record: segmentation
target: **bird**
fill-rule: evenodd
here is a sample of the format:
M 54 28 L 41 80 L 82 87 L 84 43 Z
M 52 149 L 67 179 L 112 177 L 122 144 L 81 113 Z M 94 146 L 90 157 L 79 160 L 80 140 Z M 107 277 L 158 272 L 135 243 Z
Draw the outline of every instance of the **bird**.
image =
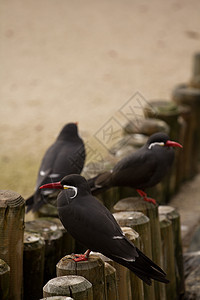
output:
M 80 243 L 89 249 L 84 254 L 78 255 L 73 259 L 77 262 L 87 260 L 89 256 L 90 251 L 100 252 L 107 257 L 128 268 L 133 272 L 148 285 L 152 285 L 152 279 L 165 283 L 169 282 L 164 271 L 145 255 L 126 237 L 112 214 L 97 198 L 92 195 L 88 182 L 82 175 L 73 174 L 64 177 L 60 182 L 46 184 L 40 187 L 40 189 L 52 188 L 53 189 L 60 189 L 61 191 L 58 196 L 57 201 L 58 215 L 65 229 Z
M 56 140 L 47 150 L 42 160 L 39 170 L 34 194 L 26 200 L 27 211 L 26 209 L 27 214 L 31 209 L 33 213 L 34 212 L 38 211 L 40 208 L 53 193 L 53 190 L 48 190 L 42 191 L 38 188 L 42 185 L 49 182 L 53 182 L 61 180 L 65 175 L 72 174 L 80 174 L 83 168 L 86 156 L 84 143 L 82 139 L 79 137 L 77 123 L 68 123 L 63 127 L 58 136 Z
M 144 190 L 147 188 L 152 187 L 161 181 L 165 176 L 168 172 L 173 163 L 175 154 L 173 147 L 178 147 L 182 148 L 182 145 L 177 142 L 171 141 L 168 135 L 162 132 L 157 132 L 150 136 L 147 141 L 145 145 L 135 152 L 130 154 L 122 159 L 118 162 L 116 164 L 112 170 L 101 173 L 94 177 L 88 180 L 91 190 L 93 195 L 96 195 L 102 191 L 111 187 L 116 186 L 123 186 L 135 188 L 140 196 L 146 201 L 156 204 L 155 199 L 149 198 Z

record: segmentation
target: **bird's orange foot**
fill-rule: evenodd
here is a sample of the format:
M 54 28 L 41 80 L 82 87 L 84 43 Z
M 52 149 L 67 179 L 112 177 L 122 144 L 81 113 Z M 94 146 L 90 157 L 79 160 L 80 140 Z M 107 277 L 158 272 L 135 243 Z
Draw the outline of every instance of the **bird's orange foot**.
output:
M 143 200 L 154 204 L 155 206 L 156 204 L 156 200 L 152 198 L 145 197 L 142 199 L 145 199 Z
M 137 189 L 138 194 L 142 197 L 143 197 L 143 200 L 154 204 L 155 206 L 156 204 L 156 200 L 152 198 L 148 198 L 146 193 L 144 191 Z
M 86 254 L 79 254 L 81 255 L 76 254 L 75 256 L 76 258 L 72 259 L 76 262 L 85 261 L 89 260 L 87 259 L 89 258 L 84 255 Z
M 83 254 L 75 254 L 75 256 L 76 258 L 72 259 L 76 262 L 85 261 L 87 261 L 89 256 L 90 250 L 88 250 Z

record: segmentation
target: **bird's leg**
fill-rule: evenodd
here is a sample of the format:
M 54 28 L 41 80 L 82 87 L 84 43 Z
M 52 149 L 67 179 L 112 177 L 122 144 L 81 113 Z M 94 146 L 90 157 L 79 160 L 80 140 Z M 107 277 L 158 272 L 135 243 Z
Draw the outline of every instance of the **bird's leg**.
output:
M 76 262 L 83 261 L 87 261 L 90 253 L 92 251 L 88 249 L 84 254 L 75 254 L 75 256 L 76 258 L 72 259 Z
M 143 197 L 144 201 L 150 202 L 154 204 L 155 206 L 156 204 L 156 200 L 151 198 L 148 198 L 146 193 L 143 191 L 139 189 L 136 190 L 141 197 Z

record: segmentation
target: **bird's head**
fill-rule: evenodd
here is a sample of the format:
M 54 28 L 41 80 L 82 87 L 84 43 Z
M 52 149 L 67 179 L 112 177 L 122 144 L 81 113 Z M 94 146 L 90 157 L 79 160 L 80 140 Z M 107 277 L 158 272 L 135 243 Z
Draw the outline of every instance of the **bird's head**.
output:
M 61 131 L 58 137 L 58 139 L 64 139 L 62 138 L 66 139 L 64 138 L 76 137 L 78 134 L 78 124 L 77 122 L 75 123 L 69 123 L 64 126 Z
M 148 149 L 152 149 L 156 146 L 165 147 L 178 147 L 182 148 L 182 145 L 180 143 L 173 141 L 171 141 L 168 135 L 164 133 L 160 132 L 159 132 L 150 136 L 146 144 Z
M 40 186 L 40 189 L 46 189 L 44 188 L 51 189 L 70 190 L 71 190 L 69 197 L 72 199 L 76 197 L 79 192 L 79 194 L 83 194 L 86 192 L 90 192 L 90 189 L 88 184 L 85 178 L 79 175 L 75 174 L 71 174 L 64 177 L 60 182 L 50 183 Z

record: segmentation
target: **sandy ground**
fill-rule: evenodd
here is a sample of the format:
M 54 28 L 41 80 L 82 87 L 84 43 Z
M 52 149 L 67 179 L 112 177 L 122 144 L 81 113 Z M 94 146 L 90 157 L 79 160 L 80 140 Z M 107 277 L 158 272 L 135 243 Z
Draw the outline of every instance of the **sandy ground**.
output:
M 112 118 L 121 126 L 126 121 L 120 113 L 121 107 L 138 91 L 145 101 L 152 99 L 170 99 L 172 90 L 177 83 L 188 81 L 191 77 L 192 59 L 194 53 L 200 50 L 200 4 L 198 0 L 145 1 L 93 0 L 78 1 L 59 0 L 55 1 L 43 0 L 0 0 L 0 7 L 0 94 L 1 98 L 0 127 L 1 189 L 12 189 L 20 193 L 26 198 L 33 190 L 39 165 L 45 150 L 54 140 L 58 132 L 64 124 L 70 121 L 78 121 L 81 134 L 86 140 L 91 140 L 102 127 Z

